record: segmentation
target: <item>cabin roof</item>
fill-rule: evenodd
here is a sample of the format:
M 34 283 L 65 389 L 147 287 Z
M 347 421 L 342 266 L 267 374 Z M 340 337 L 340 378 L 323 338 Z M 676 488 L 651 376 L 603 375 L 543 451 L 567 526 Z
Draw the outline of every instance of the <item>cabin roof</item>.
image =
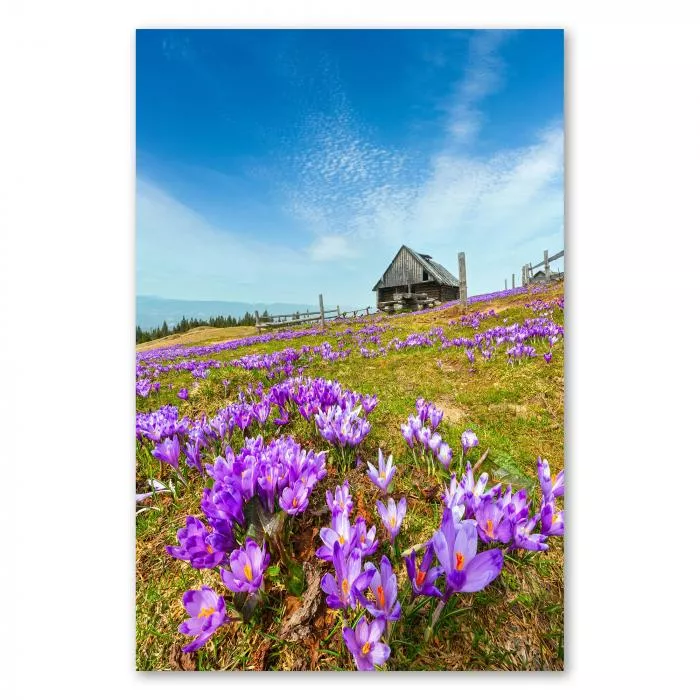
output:
M 420 254 L 407 246 L 403 245 L 399 250 L 394 258 L 384 272 L 383 277 L 397 258 L 402 249 L 406 249 L 409 254 L 416 259 L 420 266 L 430 274 L 438 284 L 454 287 L 459 287 L 459 282 L 445 267 L 438 263 L 429 255 L 424 253 Z M 382 278 L 380 278 L 371 291 L 375 291 L 381 287 Z

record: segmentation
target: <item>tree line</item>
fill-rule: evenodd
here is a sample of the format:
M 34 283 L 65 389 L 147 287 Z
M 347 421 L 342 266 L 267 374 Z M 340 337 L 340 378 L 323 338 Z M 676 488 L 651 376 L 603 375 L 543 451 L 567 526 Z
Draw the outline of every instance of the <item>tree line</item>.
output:
M 254 326 L 256 322 L 254 315 L 247 311 L 245 315 L 237 319 L 230 315 L 226 316 L 220 315 L 215 317 L 211 317 L 207 320 L 192 318 L 188 319 L 184 316 L 178 323 L 171 327 L 164 321 L 161 327 L 148 331 L 144 331 L 140 326 L 136 325 L 136 344 L 138 344 L 152 340 L 162 338 L 177 333 L 183 333 L 200 326 L 209 326 L 218 328 L 240 326 Z M 260 316 L 260 321 L 270 321 L 271 317 L 266 309 Z

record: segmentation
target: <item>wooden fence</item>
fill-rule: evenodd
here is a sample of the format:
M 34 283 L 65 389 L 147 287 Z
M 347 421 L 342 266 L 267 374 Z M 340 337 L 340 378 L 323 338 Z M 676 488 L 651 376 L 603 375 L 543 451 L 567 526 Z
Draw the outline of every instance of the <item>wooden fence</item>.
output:
M 544 266 L 544 280 L 548 281 L 561 278 L 563 273 L 551 273 L 550 264 L 556 260 L 564 257 L 564 249 L 550 257 L 545 249 L 543 256 L 543 260 L 535 265 L 529 263 L 522 266 L 522 285 L 527 286 L 533 282 L 533 271 Z M 513 276 L 513 287 L 514 285 L 514 274 Z
M 320 293 L 319 298 L 319 309 L 310 311 L 307 308 L 306 312 L 295 312 L 270 316 L 265 320 L 261 319 L 258 311 L 255 311 L 256 328 L 260 334 L 265 330 L 274 330 L 275 328 L 282 327 L 304 323 L 320 322 L 323 327 L 327 321 L 342 320 L 355 318 L 370 314 L 371 307 L 341 312 L 339 304 L 333 310 L 328 311 L 324 308 L 323 297 Z

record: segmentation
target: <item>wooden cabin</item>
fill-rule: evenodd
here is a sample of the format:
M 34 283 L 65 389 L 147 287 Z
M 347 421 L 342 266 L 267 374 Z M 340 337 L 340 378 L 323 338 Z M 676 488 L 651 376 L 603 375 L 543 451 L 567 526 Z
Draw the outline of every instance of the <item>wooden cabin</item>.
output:
M 404 245 L 399 250 L 389 266 L 373 288 L 377 295 L 377 308 L 381 310 L 397 311 L 403 309 L 424 308 L 459 298 L 459 282 L 446 268 L 438 263 L 429 254 L 419 253 Z

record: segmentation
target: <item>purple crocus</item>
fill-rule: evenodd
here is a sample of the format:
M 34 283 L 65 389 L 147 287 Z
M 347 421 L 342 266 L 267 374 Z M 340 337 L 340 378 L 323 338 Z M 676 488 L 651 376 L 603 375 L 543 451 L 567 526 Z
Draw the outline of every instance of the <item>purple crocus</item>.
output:
M 307 508 L 309 501 L 308 502 L 309 489 L 301 481 L 297 481 L 293 486 L 289 486 L 284 489 L 279 499 L 279 505 L 284 511 L 291 515 L 296 515 L 302 512 Z
M 386 461 L 385 460 L 381 448 L 379 448 L 378 455 L 378 468 L 368 461 L 367 463 L 368 469 L 367 474 L 372 482 L 384 493 L 386 493 L 396 471 L 396 468 L 393 464 L 393 455 L 390 455 Z
M 454 592 L 474 592 L 482 590 L 500 574 L 503 564 L 503 551 L 499 549 L 492 549 L 477 554 L 478 534 L 474 520 L 455 521 L 452 511 L 446 508 L 441 526 L 433 535 L 432 542 L 436 554 L 446 574 L 446 589 L 444 595 L 445 600 Z
M 365 519 L 358 516 L 354 528 L 356 543 L 360 550 L 363 557 L 371 556 L 378 548 L 379 542 L 376 538 L 376 526 L 373 525 L 368 531 Z
M 189 396 L 189 392 L 188 389 L 183 387 L 177 394 L 178 397 L 183 400 L 188 400 Z
M 378 405 L 378 399 L 376 394 L 374 395 L 366 395 L 361 398 L 361 403 L 366 415 L 369 415 L 374 408 Z
M 264 541 L 262 550 L 252 538 L 248 538 L 244 546 L 232 552 L 230 556 L 230 571 L 221 569 L 221 577 L 224 584 L 230 590 L 236 593 L 256 594 L 263 584 L 263 574 L 269 562 L 270 556 L 266 551 Z
M 543 502 L 548 502 L 553 498 L 563 496 L 564 492 L 564 471 L 562 470 L 555 479 L 554 484 L 552 484 L 550 467 L 547 460 L 544 460 L 538 457 L 537 463 L 538 479 L 542 490 Z
M 204 646 L 218 628 L 231 620 L 226 616 L 226 605 L 223 597 L 219 595 L 211 588 L 203 585 L 200 590 L 189 590 L 183 595 L 182 602 L 190 618 L 181 623 L 178 629 L 180 633 L 191 636 L 195 636 L 194 640 L 182 648 L 183 653 L 191 653 Z
M 438 459 L 442 465 L 446 470 L 448 469 L 453 457 L 453 453 L 451 448 L 446 442 L 442 442 L 438 449 L 437 456 Z
M 332 518 L 331 527 L 325 527 L 321 528 L 319 535 L 324 544 L 316 550 L 316 556 L 321 559 L 328 561 L 333 561 L 333 556 L 334 546 L 336 542 L 340 545 L 345 556 L 349 555 L 356 545 L 356 530 L 351 526 L 348 514 L 342 511 L 335 514 Z
M 363 615 L 354 630 L 349 627 L 343 627 L 343 637 L 348 649 L 352 654 L 357 667 L 359 671 L 374 671 L 376 666 L 382 666 L 390 656 L 391 651 L 389 646 L 379 641 L 384 631 L 385 625 L 384 620 L 376 619 L 369 624 Z
M 415 434 L 413 429 L 410 424 L 401 424 L 401 432 L 409 447 L 413 447 L 415 443 Z
M 372 591 L 373 600 L 367 599 L 356 581 L 355 587 L 358 598 L 370 614 L 376 618 L 391 621 L 395 621 L 399 619 L 401 611 L 401 606 L 397 599 L 398 595 L 397 579 L 392 569 L 391 563 L 387 557 L 383 556 L 380 562 L 379 570 L 371 563 L 366 564 L 365 571 L 372 572 L 372 576 L 368 583 L 368 588 Z
M 174 558 L 190 562 L 193 567 L 198 569 L 209 568 L 215 568 L 223 560 L 225 553 L 221 551 L 216 551 L 213 547 L 209 531 L 199 519 L 193 516 L 187 516 L 185 527 L 178 530 L 177 535 L 180 546 L 176 547 L 169 545 L 164 548 Z
M 552 358 L 552 353 L 550 352 L 546 353 L 544 353 L 542 357 L 548 365 L 551 362 Z
M 335 542 L 333 546 L 333 561 L 335 569 L 335 575 L 326 572 L 321 581 L 321 588 L 327 595 L 326 604 L 331 608 L 343 608 L 354 607 L 357 603 L 355 587 L 356 582 L 365 587 L 371 576 L 370 572 L 361 573 L 361 552 L 357 547 L 346 557 L 339 542 Z
M 422 595 L 438 597 L 443 595 L 434 584 L 437 578 L 444 572 L 441 566 L 431 567 L 434 559 L 434 550 L 431 542 L 426 548 L 420 567 L 416 568 L 416 550 L 411 550 L 410 555 L 404 558 L 408 577 L 412 586 L 413 596 Z
M 329 509 L 332 515 L 340 512 L 344 512 L 349 515 L 353 508 L 353 504 L 350 492 L 349 482 L 346 480 L 342 486 L 337 486 L 334 494 L 329 490 L 326 491 L 326 501 Z
M 477 437 L 475 433 L 471 430 L 467 430 L 462 433 L 461 438 L 461 442 L 464 455 L 472 448 L 478 446 L 479 442 Z
M 152 452 L 153 456 L 162 461 L 172 466 L 177 472 L 180 453 L 180 448 L 178 436 L 174 434 L 172 438 L 165 438 L 162 442 L 158 444 Z
M 551 536 L 564 536 L 564 511 L 557 511 L 553 500 L 544 504 L 541 510 L 541 530 L 544 535 Z
M 406 513 L 406 499 L 404 496 L 397 505 L 393 498 L 389 498 L 386 507 L 381 501 L 377 501 L 376 506 L 383 523 L 390 535 L 392 543 L 398 533 L 404 517 Z
M 512 524 L 501 505 L 498 501 L 491 497 L 484 497 L 477 508 L 475 515 L 478 535 L 486 543 L 497 541 L 504 543 L 508 543 L 512 537 Z
M 528 520 L 523 521 L 515 525 L 513 531 L 513 541 L 510 547 L 534 551 L 544 551 L 548 549 L 546 542 L 547 536 L 543 534 L 533 534 L 532 532 L 539 519 L 539 515 Z
M 444 412 L 435 406 L 431 404 L 428 409 L 427 414 L 427 419 L 429 420 L 433 430 L 437 429 L 443 417 Z

